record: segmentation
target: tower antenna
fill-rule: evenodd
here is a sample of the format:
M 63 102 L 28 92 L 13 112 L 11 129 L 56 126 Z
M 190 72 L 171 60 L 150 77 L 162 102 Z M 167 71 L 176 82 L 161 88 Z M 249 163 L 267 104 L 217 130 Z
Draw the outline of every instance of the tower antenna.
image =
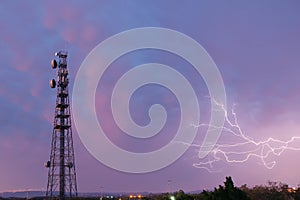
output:
M 45 163 L 45 167 L 49 168 L 48 175 L 47 191 L 46 194 L 47 199 L 58 199 L 62 200 L 73 197 L 77 197 L 77 188 L 73 142 L 72 136 L 71 119 L 70 107 L 68 90 L 69 78 L 68 80 L 67 57 L 67 52 L 60 51 L 54 54 L 59 58 L 58 63 L 55 59 L 51 61 L 52 68 L 55 69 L 57 68 L 57 81 L 54 79 L 50 80 L 50 87 L 53 88 L 57 87 L 57 93 L 56 104 L 51 146 L 50 160 Z

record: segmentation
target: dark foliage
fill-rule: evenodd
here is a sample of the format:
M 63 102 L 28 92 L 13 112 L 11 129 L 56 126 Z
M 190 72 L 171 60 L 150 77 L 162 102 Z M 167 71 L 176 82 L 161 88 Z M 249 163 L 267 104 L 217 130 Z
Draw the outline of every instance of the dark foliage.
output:
M 208 192 L 209 191 L 204 191 L 199 195 L 202 197 L 197 199 L 210 200 L 250 200 L 250 199 L 247 194 L 247 193 L 236 187 L 235 187 L 231 177 L 226 177 L 226 181 L 224 182 L 224 186 L 222 186 L 220 185 L 218 189 L 216 188 L 215 187 L 214 191 Z
M 225 180 L 224 185 L 220 185 L 212 191 L 205 191 L 205 190 L 198 194 L 190 194 L 186 193 L 182 190 L 180 190 L 171 194 L 167 193 L 157 194 L 150 194 L 145 197 L 139 198 L 129 198 L 128 196 L 124 196 L 116 198 L 109 199 L 114 200 L 170 200 L 171 196 L 177 200 L 300 200 L 300 188 L 291 188 L 286 184 L 279 182 L 275 182 L 269 181 L 266 185 L 262 185 L 256 186 L 252 188 L 248 188 L 247 185 L 243 185 L 239 188 L 235 187 L 231 177 L 226 177 L 226 182 Z M 99 197 L 79 197 L 77 198 L 72 198 L 72 200 L 99 200 Z M 10 199 L 13 200 L 24 200 L 27 198 L 1 198 L 0 196 L 0 200 Z M 46 199 L 43 197 L 30 198 L 33 200 L 39 200 Z M 103 198 L 103 200 L 107 200 L 108 198 Z

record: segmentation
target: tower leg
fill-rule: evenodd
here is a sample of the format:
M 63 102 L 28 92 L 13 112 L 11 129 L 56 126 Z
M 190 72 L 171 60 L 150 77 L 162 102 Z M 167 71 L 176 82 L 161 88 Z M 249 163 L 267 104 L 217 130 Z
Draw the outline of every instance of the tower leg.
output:
M 64 142 L 65 144 L 64 137 L 64 132 L 65 131 L 61 130 L 60 137 L 60 192 L 59 190 L 60 195 L 59 195 L 62 200 L 64 199 L 65 195 L 65 167 L 64 167 L 65 165 L 64 160 L 65 162 L 64 150 L 65 152 L 64 146 L 65 146 Z

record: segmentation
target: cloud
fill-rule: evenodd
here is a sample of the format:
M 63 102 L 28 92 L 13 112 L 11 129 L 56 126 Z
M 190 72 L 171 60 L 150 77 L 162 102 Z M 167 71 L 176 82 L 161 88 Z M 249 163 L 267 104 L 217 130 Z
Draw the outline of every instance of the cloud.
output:
M 257 2 L 226 4 L 228 3 L 196 2 L 185 4 L 166 1 L 142 2 L 113 1 L 107 2 L 100 1 L 74 2 L 48 1 L 44 2 L 30 1 L 16 3 L 6 1 L 1 3 L 0 10 L 2 17 L 0 21 L 1 30 L 0 52 L 1 58 L 0 79 L 0 156 L 1 160 L 0 175 L 5 182 L 0 184 L 1 189 L 38 188 L 46 182 L 47 174 L 42 165 L 49 155 L 49 151 L 56 94 L 56 90 L 49 89 L 49 80 L 56 76 L 49 63 L 55 51 L 65 49 L 69 51 L 70 89 L 71 94 L 73 81 L 80 64 L 95 45 L 112 35 L 135 27 L 156 26 L 172 28 L 191 36 L 205 47 L 218 66 L 224 79 L 230 106 L 232 102 L 239 103 L 236 107 L 242 126 L 254 136 L 273 135 L 284 136 L 298 133 L 298 127 L 299 93 L 300 84 L 298 76 L 300 63 L 298 58 L 300 33 L 298 3 L 293 2 L 285 3 L 276 2 L 271 6 Z M 183 159 L 166 169 L 146 175 L 135 175 L 120 173 L 105 167 L 92 158 L 85 149 L 75 133 L 76 146 L 79 170 L 78 180 L 82 190 L 96 191 L 100 180 L 104 180 L 105 189 L 118 190 L 132 190 L 139 184 L 138 190 L 146 190 L 165 191 L 167 178 L 172 177 L 175 190 L 181 186 L 186 190 L 201 187 L 211 188 L 223 180 L 223 174 L 230 173 L 236 177 L 247 176 L 240 170 L 229 170 L 223 165 L 225 172 L 221 174 L 212 174 L 190 168 L 192 161 Z M 99 119 L 104 118 L 104 126 L 111 135 L 112 141 L 134 151 L 142 150 L 146 143 L 139 143 L 135 146 L 138 141 L 119 136 L 124 134 L 117 128 L 108 109 L 110 105 L 106 96 L 114 80 L 131 67 L 135 65 L 154 60 L 173 66 L 192 78 L 192 84 L 205 84 L 195 77 L 193 70 L 185 70 L 186 63 L 166 54 L 160 55 L 148 51 L 143 55 L 139 54 L 125 55 L 110 72 L 112 75 L 110 80 L 104 80 L 106 84 L 101 90 L 97 90 L 96 106 Z M 133 114 L 137 119 L 145 122 L 147 108 L 143 103 L 148 105 L 157 100 L 156 96 L 160 95 L 162 101 L 169 105 L 175 102 L 167 93 L 153 92 L 154 93 L 140 92 L 134 101 Z M 257 183 L 279 173 L 284 177 L 286 166 L 281 164 L 276 171 L 263 171 L 252 177 L 244 177 L 247 182 Z M 147 144 L 150 149 L 165 143 L 169 137 L 164 137 Z M 200 86 L 197 93 L 200 98 L 208 94 L 205 86 Z M 191 150 L 184 158 L 195 155 Z M 243 170 L 248 170 L 254 166 L 244 166 Z M 289 164 L 291 158 L 282 158 Z M 202 110 L 210 106 L 207 102 Z M 288 173 L 289 181 L 292 175 Z M 212 180 L 207 183 L 202 180 Z M 186 172 L 181 174 L 180 170 Z

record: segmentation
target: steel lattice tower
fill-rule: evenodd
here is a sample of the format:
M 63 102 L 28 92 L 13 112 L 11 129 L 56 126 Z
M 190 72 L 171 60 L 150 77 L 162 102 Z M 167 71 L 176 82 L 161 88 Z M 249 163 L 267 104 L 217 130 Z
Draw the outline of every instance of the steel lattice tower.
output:
M 47 191 L 46 193 L 47 199 L 61 199 L 61 200 L 66 198 L 77 197 L 77 188 L 73 142 L 72 136 L 70 108 L 68 89 L 69 80 L 68 80 L 67 57 L 67 52 L 60 51 L 54 55 L 59 57 L 59 61 L 53 60 L 52 59 L 51 64 L 53 69 L 57 68 L 57 82 L 53 78 L 50 82 L 50 87 L 54 89 L 57 85 L 57 93 L 55 114 L 53 131 L 52 136 L 50 160 L 44 165 L 49 168 L 48 175 Z

